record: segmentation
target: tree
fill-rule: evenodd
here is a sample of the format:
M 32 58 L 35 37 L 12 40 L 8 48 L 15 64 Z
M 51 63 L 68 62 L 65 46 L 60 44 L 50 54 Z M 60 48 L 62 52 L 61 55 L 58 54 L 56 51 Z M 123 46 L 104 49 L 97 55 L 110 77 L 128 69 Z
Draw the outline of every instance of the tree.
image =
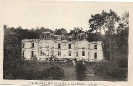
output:
M 105 12 L 107 11 L 102 11 L 102 12 L 100 15 L 99 13 L 94 15 L 91 15 L 91 19 L 89 19 L 89 24 L 91 29 L 88 31 L 91 32 L 95 30 L 98 31 L 99 30 L 101 34 L 101 30 L 103 29 L 105 34 L 107 30 L 109 33 L 110 34 L 114 33 L 115 30 L 114 30 L 116 22 L 119 22 L 120 19 L 119 16 L 113 11 L 111 9 L 109 13 Z
M 72 35 L 73 40 L 76 40 L 77 39 L 77 35 L 81 33 L 84 33 L 83 28 L 82 30 L 82 26 L 81 28 L 77 27 L 77 29 L 75 26 L 74 30 L 71 30 L 69 34 Z
M 111 9 L 109 13 L 105 12 L 107 11 L 102 11 L 102 12 L 100 15 L 99 13 L 94 15 L 91 15 L 91 19 L 89 19 L 89 24 L 91 29 L 88 31 L 90 32 L 94 31 L 98 32 L 98 29 L 101 34 L 102 34 L 101 30 L 103 29 L 104 33 L 107 37 L 106 36 L 106 40 L 103 41 L 107 41 L 109 44 L 109 51 L 110 55 L 109 53 L 110 60 L 112 60 L 112 41 L 115 41 L 113 39 L 113 35 L 111 34 L 115 34 L 115 25 L 118 21 L 119 22 L 120 19 L 118 15 L 113 11 Z
M 102 41 L 98 38 L 101 37 L 101 34 L 99 33 L 87 33 L 88 36 L 87 39 L 89 42 L 96 41 Z
M 129 27 L 129 12 L 127 11 L 126 10 L 122 16 L 122 24 L 123 22 L 125 26 Z
M 60 29 L 56 29 L 54 32 L 55 35 L 66 35 L 67 33 L 66 29 L 62 28 Z
M 118 34 L 122 32 L 121 31 L 129 28 L 129 13 L 130 12 L 126 11 L 122 14 L 122 17 L 118 27 L 117 28 L 117 32 Z
M 76 34 L 74 35 L 76 35 L 80 33 L 83 33 L 84 32 L 82 28 L 81 26 L 81 28 L 77 27 L 77 29 L 75 26 L 74 30 L 72 30 L 70 31 L 70 35 Z
M 129 12 L 125 11 L 122 16 L 121 21 L 118 28 L 117 29 L 117 35 L 116 39 L 117 37 L 116 43 L 117 41 L 118 49 L 119 49 L 118 52 L 119 52 L 118 56 L 120 57 L 118 61 L 119 61 L 119 65 L 121 65 L 121 67 L 129 67 L 127 66 L 128 62 L 128 41 L 129 27 Z

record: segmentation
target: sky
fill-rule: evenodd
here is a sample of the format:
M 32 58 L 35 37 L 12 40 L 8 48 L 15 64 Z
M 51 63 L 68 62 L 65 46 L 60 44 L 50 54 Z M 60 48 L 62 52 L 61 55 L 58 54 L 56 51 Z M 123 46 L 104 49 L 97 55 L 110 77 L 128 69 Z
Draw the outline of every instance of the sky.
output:
M 38 0 L 3 0 L 2 3 L 1 14 L 2 12 L 2 24 L 8 25 L 10 27 L 17 27 L 21 26 L 22 28 L 29 29 L 39 27 L 43 27 L 53 29 L 66 28 L 67 31 L 69 31 L 75 27 L 82 27 L 84 31 L 89 29 L 88 20 L 90 19 L 91 15 L 92 14 L 101 13 L 103 9 L 104 10 L 108 12 L 111 9 L 117 13 L 120 17 L 125 11 L 128 11 L 128 6 L 123 3 L 111 3 L 107 2 L 103 3 L 95 2 L 79 2 L 81 1 L 75 2 L 57 2 Z

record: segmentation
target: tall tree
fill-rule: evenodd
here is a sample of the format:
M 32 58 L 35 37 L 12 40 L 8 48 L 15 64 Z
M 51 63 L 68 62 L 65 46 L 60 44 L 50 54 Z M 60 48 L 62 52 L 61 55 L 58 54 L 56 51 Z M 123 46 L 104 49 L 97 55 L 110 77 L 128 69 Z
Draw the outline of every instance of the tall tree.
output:
M 122 55 L 126 57 L 127 57 L 128 53 L 128 39 L 129 25 L 129 12 L 127 11 L 125 11 L 122 16 L 121 21 L 117 29 L 117 42 L 119 50 L 120 55 L 122 56 Z
M 100 15 L 99 13 L 94 15 L 91 15 L 91 19 L 89 19 L 89 23 L 91 30 L 90 28 L 89 32 L 95 31 L 98 32 L 98 31 L 102 34 L 101 30 L 103 29 L 104 33 L 105 35 L 106 33 L 107 38 L 106 36 L 106 41 L 108 41 L 109 45 L 108 44 L 109 48 L 109 52 L 110 56 L 109 54 L 110 60 L 112 60 L 112 48 L 113 38 L 112 34 L 116 33 L 115 32 L 115 25 L 118 21 L 119 23 L 120 17 L 117 15 L 118 14 L 113 11 L 111 9 L 109 13 L 105 12 L 107 11 L 102 11 L 102 12 Z

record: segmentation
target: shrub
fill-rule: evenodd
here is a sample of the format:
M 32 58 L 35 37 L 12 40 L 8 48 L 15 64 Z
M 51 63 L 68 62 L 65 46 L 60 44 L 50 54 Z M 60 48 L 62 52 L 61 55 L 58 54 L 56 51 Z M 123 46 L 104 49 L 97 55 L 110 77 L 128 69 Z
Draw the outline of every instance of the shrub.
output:
M 118 68 L 117 63 L 111 62 L 98 62 L 100 63 L 96 63 L 96 64 L 93 69 L 94 69 L 94 74 L 105 79 L 110 78 L 110 80 L 125 80 L 127 77 L 127 69 L 123 70 L 125 69 L 122 69 Z
M 44 72 L 44 77 L 47 79 L 54 79 L 58 80 L 63 78 L 64 76 L 64 71 L 61 67 L 57 66 L 53 66 L 49 68 L 47 68 Z
M 76 67 L 76 79 L 79 80 L 84 80 L 86 76 L 85 72 L 87 69 L 85 65 L 80 61 L 81 62 L 77 62 Z
M 103 77 L 105 74 L 106 69 L 108 64 L 105 62 L 99 62 L 95 63 L 95 65 L 93 66 L 94 72 L 94 74 L 100 77 Z
M 117 68 L 119 69 L 116 69 L 110 72 L 110 74 L 108 74 L 108 76 L 113 78 L 117 80 L 126 80 L 127 78 L 127 71 L 128 73 L 127 69 L 123 69 Z
M 119 69 L 120 68 L 128 68 L 128 58 L 121 58 L 123 59 L 118 59 L 117 61 Z

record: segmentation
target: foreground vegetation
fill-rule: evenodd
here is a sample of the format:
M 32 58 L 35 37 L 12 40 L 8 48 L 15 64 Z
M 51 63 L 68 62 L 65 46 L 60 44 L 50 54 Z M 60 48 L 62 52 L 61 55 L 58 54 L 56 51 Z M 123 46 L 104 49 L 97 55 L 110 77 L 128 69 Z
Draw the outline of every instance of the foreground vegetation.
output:
M 84 65 L 82 61 L 76 62 L 76 66 L 74 66 L 72 62 L 68 63 L 64 62 L 47 62 L 29 61 L 24 61 L 24 62 L 17 66 L 15 71 L 12 69 L 9 75 L 4 75 L 4 79 L 14 79 L 31 80 L 62 80 L 66 81 L 71 80 L 90 81 L 126 81 L 127 79 L 127 72 L 128 72 L 126 67 L 124 66 L 120 68 L 120 67 L 114 63 L 108 62 L 96 62 L 98 63 L 92 62 L 85 62 Z
M 19 66 L 17 66 L 17 70 L 11 70 L 12 72 L 11 74 L 7 76 L 7 75 L 3 78 L 8 79 L 20 79 L 35 80 L 52 80 L 50 79 L 55 80 L 62 80 L 60 79 L 64 78 L 64 70 L 58 65 L 60 64 L 54 64 L 46 63 L 31 61 L 24 61 L 24 63 L 23 63 Z

